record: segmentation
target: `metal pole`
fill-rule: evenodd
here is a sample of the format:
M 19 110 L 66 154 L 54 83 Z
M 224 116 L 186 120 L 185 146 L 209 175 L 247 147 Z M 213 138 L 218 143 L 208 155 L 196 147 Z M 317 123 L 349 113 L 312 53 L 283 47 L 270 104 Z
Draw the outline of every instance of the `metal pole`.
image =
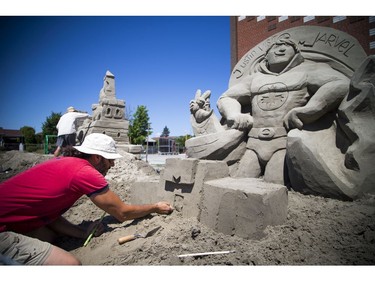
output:
M 52 137 L 57 137 L 57 135 L 45 135 L 45 139 L 44 150 L 45 154 L 48 154 L 49 138 Z
M 150 124 L 148 122 L 147 136 L 146 151 L 146 163 L 148 163 L 148 148 L 149 134 L 149 128 Z
M 45 154 L 48 154 L 48 137 L 46 134 L 45 136 L 44 151 Z

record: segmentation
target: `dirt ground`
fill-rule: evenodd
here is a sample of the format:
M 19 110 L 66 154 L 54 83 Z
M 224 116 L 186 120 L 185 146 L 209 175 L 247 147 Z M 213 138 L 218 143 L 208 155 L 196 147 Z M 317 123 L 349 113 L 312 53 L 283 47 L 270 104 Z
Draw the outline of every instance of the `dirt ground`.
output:
M 65 238 L 60 239 L 57 244 L 79 258 L 84 265 L 243 265 L 375 265 L 375 196 L 370 196 L 351 202 L 347 202 L 315 196 L 308 196 L 292 191 L 288 191 L 288 217 L 284 225 L 268 227 L 265 232 L 265 237 L 259 240 L 249 240 L 217 233 L 203 225 L 195 219 L 182 218 L 181 214 L 175 210 L 171 215 L 152 215 L 142 219 L 120 223 L 109 215 L 105 215 L 103 221 L 106 226 L 106 232 L 98 237 L 94 237 L 85 248 L 81 239 Z M 159 174 L 149 164 L 125 152 L 123 159 L 116 160 L 116 166 L 110 170 L 106 177 L 110 184 L 110 188 L 126 201 L 127 191 L 134 181 L 158 178 Z M 17 151 L 0 152 L 0 182 L 26 169 L 51 157 L 29 153 L 21 153 Z M 82 197 L 64 216 L 74 223 L 83 224 L 99 219 L 103 212 L 95 206 L 86 197 Z M 123 236 L 151 229 L 158 226 L 162 228 L 152 237 L 137 239 L 119 246 L 117 239 Z M 178 255 L 195 253 L 233 251 L 225 254 L 205 255 L 194 257 L 178 257 Z

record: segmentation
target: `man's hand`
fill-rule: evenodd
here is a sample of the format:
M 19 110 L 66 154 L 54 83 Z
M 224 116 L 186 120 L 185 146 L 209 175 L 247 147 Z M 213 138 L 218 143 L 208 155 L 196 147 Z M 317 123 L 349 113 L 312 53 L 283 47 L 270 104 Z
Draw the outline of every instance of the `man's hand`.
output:
M 249 130 L 252 128 L 253 124 L 253 117 L 249 114 L 243 114 L 239 113 L 241 114 L 232 115 L 227 117 L 228 126 L 233 129 L 244 130 Z
M 100 236 L 104 231 L 105 228 L 102 222 L 100 221 L 95 221 L 90 224 L 86 230 L 85 237 L 88 237 L 95 228 L 95 230 L 93 234 L 94 237 Z
M 156 212 L 160 214 L 168 214 L 172 213 L 174 209 L 169 203 L 165 202 L 160 202 L 156 203 L 157 210 Z

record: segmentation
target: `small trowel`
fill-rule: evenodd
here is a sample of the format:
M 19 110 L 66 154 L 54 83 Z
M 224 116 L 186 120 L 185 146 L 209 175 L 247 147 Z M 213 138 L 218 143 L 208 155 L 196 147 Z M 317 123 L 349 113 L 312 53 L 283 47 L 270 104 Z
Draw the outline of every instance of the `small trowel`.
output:
M 118 242 L 120 245 L 129 241 L 131 241 L 138 238 L 146 238 L 151 236 L 155 234 L 161 227 L 162 226 L 159 226 L 155 228 L 144 234 L 137 233 L 130 235 L 125 236 L 118 239 Z

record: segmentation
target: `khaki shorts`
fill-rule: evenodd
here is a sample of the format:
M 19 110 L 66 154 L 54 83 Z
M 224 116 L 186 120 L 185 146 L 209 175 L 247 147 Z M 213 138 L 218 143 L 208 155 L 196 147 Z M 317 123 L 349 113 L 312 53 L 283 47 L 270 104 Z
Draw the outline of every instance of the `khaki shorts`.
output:
M 13 265 L 42 265 L 51 252 L 52 248 L 51 244 L 37 239 L 22 235 L 17 233 L 7 231 L 0 233 L 0 264 Z

